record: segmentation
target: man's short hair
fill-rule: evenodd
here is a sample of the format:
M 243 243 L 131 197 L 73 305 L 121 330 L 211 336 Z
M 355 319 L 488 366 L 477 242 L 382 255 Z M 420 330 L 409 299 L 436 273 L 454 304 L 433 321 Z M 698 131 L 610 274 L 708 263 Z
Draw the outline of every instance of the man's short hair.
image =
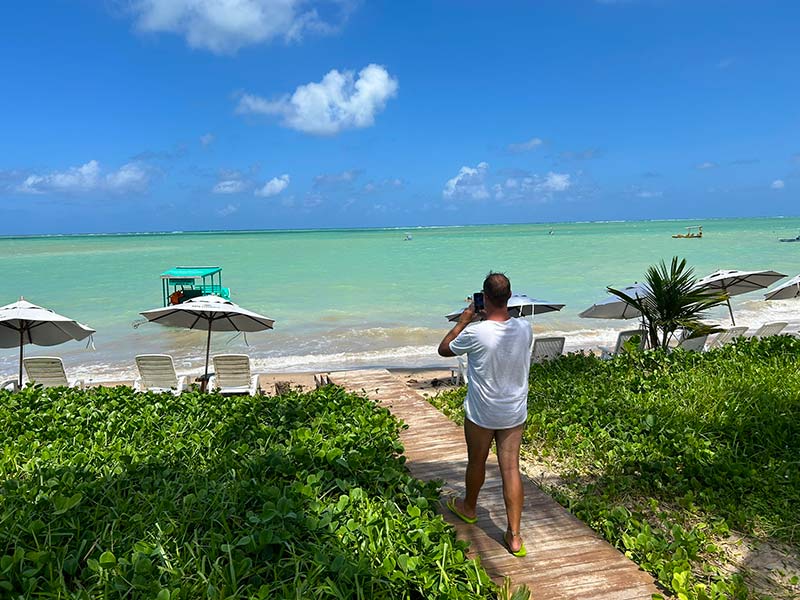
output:
M 506 305 L 511 295 L 511 288 L 510 281 L 504 273 L 489 272 L 483 283 L 483 292 L 495 305 L 504 306 Z

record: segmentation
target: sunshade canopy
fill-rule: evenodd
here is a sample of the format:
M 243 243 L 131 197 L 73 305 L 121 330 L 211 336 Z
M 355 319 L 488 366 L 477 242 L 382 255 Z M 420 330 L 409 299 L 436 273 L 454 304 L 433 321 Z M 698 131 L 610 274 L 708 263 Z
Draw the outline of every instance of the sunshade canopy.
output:
M 727 270 L 720 270 L 698 280 L 696 284 L 696 289 L 707 291 L 719 291 L 724 293 L 728 296 L 727 303 L 731 320 L 735 326 L 735 319 L 730 301 L 730 297 L 759 290 L 765 289 L 778 280 L 786 276 L 778 272 L 769 270 L 755 271 Z
M 641 317 L 640 311 L 617 296 L 610 293 L 607 298 L 594 304 L 580 313 L 579 316 L 583 318 L 616 319 L 628 319 Z M 619 290 L 633 298 L 642 297 L 649 293 L 649 288 L 644 283 L 637 283 Z
M 140 314 L 152 322 L 156 322 L 165 326 L 216 331 L 233 331 L 254 332 L 272 329 L 275 321 L 270 318 L 245 309 L 230 301 L 217 296 L 209 295 L 191 299 L 183 303 L 166 307 L 145 311 Z
M 22 387 L 23 351 L 24 345 L 29 344 L 44 346 L 54 346 L 70 340 L 82 340 L 94 333 L 94 330 L 67 317 L 58 314 L 53 311 L 31 303 L 21 298 L 18 302 L 0 307 L 0 347 L 6 348 L 19 347 L 19 368 L 18 385 Z
M 515 317 L 521 317 L 542 314 L 561 310 L 566 304 L 552 302 L 531 298 L 525 294 L 512 294 L 507 304 L 510 316 Z M 446 317 L 449 321 L 457 321 L 464 309 L 462 308 L 447 314 Z
M 773 289 L 769 292 L 765 294 L 765 300 L 778 300 L 795 298 L 800 296 L 800 275 L 798 275 L 788 280 L 788 281 Z
M 74 320 L 56 313 L 50 310 L 21 299 L 17 302 L 0 307 L 0 347 L 7 348 L 18 347 L 20 343 L 44 346 L 54 346 L 70 340 L 82 340 L 96 331 Z
M 208 371 L 211 335 L 211 331 L 230 331 L 253 332 L 262 331 L 273 328 L 274 320 L 243 308 L 227 299 L 212 295 L 194 298 L 180 304 L 164 307 L 139 313 L 149 320 L 163 325 L 191 329 L 200 329 L 208 331 L 205 366 L 205 373 L 202 382 L 203 391 L 208 379 Z
M 198 278 L 207 277 L 221 272 L 221 267 L 215 266 L 211 266 L 209 267 L 177 267 L 167 270 L 161 274 L 161 279 L 184 278 Z
M 733 296 L 764 289 L 786 276 L 785 274 L 770 270 L 751 271 L 733 270 L 719 270 L 702 278 L 697 281 L 696 288 L 706 290 L 720 290 L 729 296 Z

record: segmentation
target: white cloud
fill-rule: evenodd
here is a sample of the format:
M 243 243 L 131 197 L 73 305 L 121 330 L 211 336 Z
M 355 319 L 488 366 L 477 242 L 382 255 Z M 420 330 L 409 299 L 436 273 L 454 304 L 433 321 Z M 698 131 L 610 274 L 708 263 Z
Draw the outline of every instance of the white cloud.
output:
M 718 165 L 717 163 L 709 161 L 706 161 L 699 164 L 697 164 L 695 168 L 699 170 L 704 170 L 716 168 Z
M 278 195 L 288 187 L 290 183 L 290 177 L 288 174 L 284 174 L 278 177 L 275 177 L 266 182 L 262 188 L 254 190 L 255 195 L 263 197 L 272 197 Z
M 98 161 L 92 160 L 76 168 L 72 167 L 64 171 L 55 171 L 45 174 L 31 174 L 15 189 L 20 192 L 34 194 L 61 193 L 84 193 L 102 191 L 125 193 L 145 190 L 149 182 L 149 174 L 140 164 L 135 162 L 127 163 L 118 169 L 104 174 Z
M 321 33 L 331 33 L 336 31 L 347 18 L 352 3 L 347 0 L 314 1 L 310 0 L 133 0 L 131 9 L 137 18 L 137 27 L 143 32 L 170 32 L 184 36 L 190 47 L 206 49 L 216 53 L 232 53 L 245 46 L 282 38 L 287 42 L 300 40 L 306 32 Z M 337 8 L 336 23 L 321 18 L 314 5 L 332 5 Z
M 313 180 L 314 187 L 330 186 L 348 184 L 353 182 L 358 178 L 361 173 L 361 171 L 357 169 L 351 169 L 336 173 L 327 173 L 315 176 Z
M 663 192 L 657 191 L 641 190 L 635 193 L 637 197 L 645 199 L 658 198 L 663 196 Z
M 542 183 L 540 185 L 540 189 L 546 191 L 564 191 L 571 186 L 570 175 L 568 174 L 562 174 L 551 172 L 549 172 Z
M 770 187 L 773 189 L 777 190 L 784 189 L 785 185 L 784 181 L 779 179 L 775 179 L 772 183 Z
M 544 143 L 542 139 L 537 137 L 535 137 L 525 142 L 519 143 L 509 144 L 508 150 L 512 152 L 524 152 L 533 150 L 540 146 Z
M 382 191 L 388 189 L 398 189 L 404 187 L 404 182 L 399 178 L 389 178 L 376 182 L 375 181 L 371 181 L 364 185 L 363 190 L 366 193 L 373 193 Z
M 525 171 L 517 171 L 511 176 L 499 181 L 499 173 L 492 173 L 487 162 L 482 162 L 474 167 L 462 166 L 457 175 L 446 182 L 442 194 L 445 199 L 464 199 L 480 201 L 491 198 L 509 203 L 542 202 L 549 201 L 556 195 L 574 187 L 573 175 L 568 173 L 549 172 L 543 175 L 526 173 Z
M 228 204 L 222 208 L 217 210 L 217 214 L 221 216 L 226 217 L 233 214 L 239 210 L 239 205 L 232 204 Z
M 486 185 L 486 178 L 489 166 L 487 162 L 481 162 L 475 167 L 462 166 L 457 175 L 447 181 L 443 190 L 443 197 L 447 199 L 454 199 L 463 198 L 475 200 L 482 200 L 487 199 L 490 195 Z
M 245 186 L 244 182 L 238 179 L 226 179 L 218 182 L 212 189 L 212 193 L 219 194 L 233 194 L 242 192 L 244 190 Z
M 554 193 L 565 191 L 573 186 L 571 174 L 549 172 L 543 176 L 537 174 L 509 177 L 503 182 L 494 185 L 492 189 L 495 200 L 506 200 L 510 202 L 539 201 L 545 201 L 551 199 Z
M 206 133 L 200 137 L 200 142 L 203 147 L 206 147 L 210 145 L 215 141 L 215 137 L 214 135 L 210 133 Z
M 243 94 L 235 111 L 240 114 L 258 114 L 279 116 L 285 127 L 316 135 L 334 135 L 346 129 L 372 127 L 376 115 L 383 110 L 388 100 L 395 96 L 399 85 L 397 79 L 390 76 L 387 70 L 380 65 L 370 64 L 359 72 L 357 80 L 353 71 L 330 70 L 320 82 L 312 82 L 298 87 L 293 94 L 272 101 L 250 94 Z
M 118 170 L 107 174 L 105 180 L 106 187 L 113 191 L 124 192 L 134 190 L 141 190 L 146 189 L 149 179 L 148 173 L 139 164 L 133 163 L 127 163 Z

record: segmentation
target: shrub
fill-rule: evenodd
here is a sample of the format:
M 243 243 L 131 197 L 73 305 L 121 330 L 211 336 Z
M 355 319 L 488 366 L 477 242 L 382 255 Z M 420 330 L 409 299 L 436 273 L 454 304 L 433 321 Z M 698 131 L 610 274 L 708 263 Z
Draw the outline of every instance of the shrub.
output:
M 744 340 L 707 353 L 651 351 L 626 353 L 606 362 L 589 355 L 575 354 L 531 367 L 527 422 L 522 451 L 552 457 L 567 485 L 549 490 L 570 510 L 657 577 L 671 592 L 691 598 L 737 598 L 747 596 L 741 577 L 717 569 L 719 551 L 713 540 L 732 528 L 758 538 L 773 537 L 800 548 L 798 509 L 800 505 L 800 371 L 800 340 L 786 335 L 760 340 Z M 462 419 L 463 389 L 436 397 L 433 401 L 454 419 Z
M 439 495 L 435 486 L 414 481 L 404 470 L 398 423 L 388 412 L 365 399 L 330 386 L 309 394 L 292 393 L 279 397 L 230 397 L 192 393 L 180 395 L 136 394 L 123 387 L 85 391 L 32 388 L 0 395 L 0 436 L 4 441 L 0 472 L 0 591 L 10 597 L 65 598 L 156 598 L 160 600 L 190 598 L 490 598 L 495 588 L 483 570 L 465 557 L 465 543 L 455 541 L 453 530 L 433 511 Z

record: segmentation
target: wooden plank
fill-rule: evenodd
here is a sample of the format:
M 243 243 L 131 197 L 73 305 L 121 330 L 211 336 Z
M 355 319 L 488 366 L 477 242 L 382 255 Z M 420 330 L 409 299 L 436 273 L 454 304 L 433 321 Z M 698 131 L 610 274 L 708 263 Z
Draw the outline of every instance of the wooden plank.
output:
M 442 505 L 440 511 L 445 519 L 454 526 L 458 537 L 470 541 L 470 555 L 479 556 L 483 566 L 492 578 L 500 584 L 507 575 L 515 585 L 527 584 L 537 600 L 583 599 L 602 600 L 648 600 L 659 591 L 652 577 L 614 548 L 530 481 L 524 478 L 525 502 L 523 512 L 522 535 L 529 553 L 522 559 L 509 554 L 502 541 L 506 520 L 501 481 L 495 455 L 491 454 L 487 464 L 487 477 L 479 498 L 478 521 L 474 526 L 464 523 Z M 365 395 L 388 409 L 408 426 L 399 433 L 405 450 L 406 466 L 413 476 L 424 481 L 441 480 L 443 496 L 463 495 L 466 449 L 462 429 L 438 411 L 420 395 L 386 370 L 361 370 L 328 374 L 332 383 Z

